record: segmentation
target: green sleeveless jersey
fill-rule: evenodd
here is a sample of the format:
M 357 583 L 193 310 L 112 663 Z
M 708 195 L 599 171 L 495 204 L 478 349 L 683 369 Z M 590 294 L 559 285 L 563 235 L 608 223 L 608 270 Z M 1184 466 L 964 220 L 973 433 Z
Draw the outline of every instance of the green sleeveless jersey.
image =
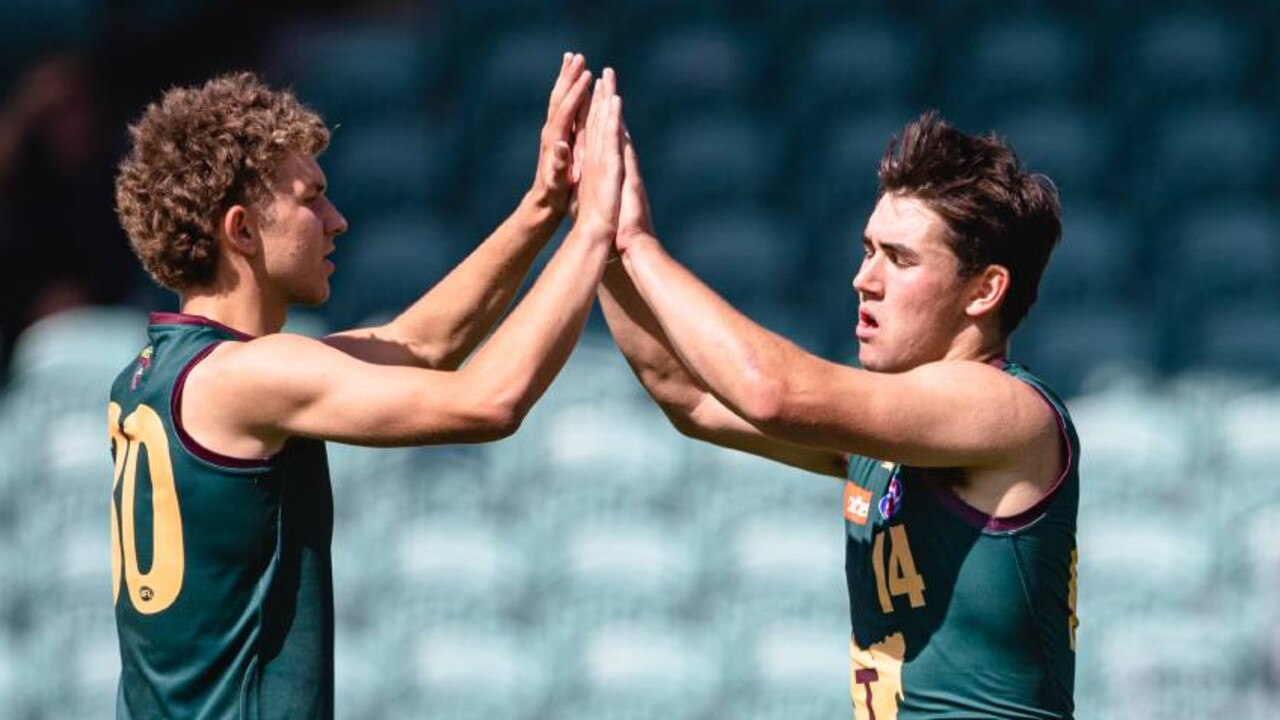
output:
M 113 592 L 122 663 L 117 703 L 117 718 L 331 718 L 333 713 L 333 618 L 330 549 L 333 509 L 324 443 L 294 438 L 274 457 L 251 460 L 224 457 L 199 445 L 183 428 L 179 414 L 186 374 L 222 341 L 243 341 L 249 337 L 197 315 L 152 314 L 148 344 L 112 385 L 108 416 L 114 466 L 111 514 Z
M 1075 656 L 1076 520 L 1078 501 L 1078 439 L 1063 402 L 1037 378 L 1021 367 L 1009 363 L 1004 371 L 1035 388 L 1053 408 L 1059 422 L 1067 454 L 1064 472 L 1042 500 L 1025 512 L 1010 518 L 991 518 L 960 500 L 948 487 L 958 470 L 920 469 L 858 456 L 851 457 L 844 497 L 846 536 L 846 571 L 852 623 L 850 691 L 857 720 L 904 720 L 922 718 L 1068 718 L 1072 717 Z

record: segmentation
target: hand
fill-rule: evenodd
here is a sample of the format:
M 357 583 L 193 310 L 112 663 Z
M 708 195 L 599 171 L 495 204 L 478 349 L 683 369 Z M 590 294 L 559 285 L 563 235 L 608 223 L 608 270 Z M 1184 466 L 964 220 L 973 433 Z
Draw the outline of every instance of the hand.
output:
M 539 159 L 534 182 L 533 195 L 558 212 L 563 213 L 568 209 L 570 194 L 577 179 L 572 172 L 572 145 L 576 143 L 575 122 L 579 115 L 579 107 L 586 109 L 585 99 L 591 78 L 591 72 L 585 69 L 585 58 L 580 54 L 565 53 L 557 80 L 550 95 L 546 121 L 541 132 Z
M 648 199 L 639 167 L 638 160 L 630 134 L 624 126 L 623 131 L 624 178 L 619 217 L 619 226 L 615 242 L 618 253 L 625 253 L 635 239 L 642 237 L 655 235 Z
M 612 69 L 606 68 L 601 79 L 596 82 L 585 124 L 578 132 L 584 139 L 578 195 L 578 210 L 575 229 L 594 234 L 598 233 L 612 243 L 617 234 L 621 201 L 623 177 L 621 97 L 616 94 L 616 76 Z

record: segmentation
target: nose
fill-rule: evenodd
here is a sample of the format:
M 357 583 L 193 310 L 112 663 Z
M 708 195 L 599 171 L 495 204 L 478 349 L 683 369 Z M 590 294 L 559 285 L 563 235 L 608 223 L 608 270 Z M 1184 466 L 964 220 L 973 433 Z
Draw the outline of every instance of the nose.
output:
M 878 254 L 865 255 L 852 281 L 852 286 L 856 293 L 861 297 L 868 295 L 878 294 L 882 289 L 882 285 L 879 270 Z
M 325 226 L 330 236 L 336 236 L 346 233 L 349 228 L 348 222 L 331 201 L 327 201 L 328 205 L 328 221 Z

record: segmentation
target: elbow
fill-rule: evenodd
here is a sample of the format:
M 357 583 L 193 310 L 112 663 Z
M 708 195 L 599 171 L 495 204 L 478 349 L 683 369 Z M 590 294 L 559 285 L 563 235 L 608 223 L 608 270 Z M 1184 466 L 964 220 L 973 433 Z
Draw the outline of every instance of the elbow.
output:
M 781 382 L 756 374 L 747 381 L 740 390 L 737 409 L 743 417 L 753 425 L 762 428 L 774 427 L 782 421 L 786 414 L 786 389 Z
M 660 403 L 660 407 L 670 423 L 681 435 L 694 439 L 703 439 L 703 428 L 686 408 L 673 404 Z
M 527 412 L 516 404 L 510 402 L 494 401 L 485 404 L 478 414 L 477 430 L 484 442 L 500 440 L 514 435 L 519 429 Z

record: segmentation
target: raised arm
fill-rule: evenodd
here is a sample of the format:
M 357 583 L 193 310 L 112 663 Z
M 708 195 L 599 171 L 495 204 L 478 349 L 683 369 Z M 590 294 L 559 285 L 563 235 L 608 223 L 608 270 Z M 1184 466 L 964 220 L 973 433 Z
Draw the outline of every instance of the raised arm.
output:
M 345 331 L 326 337 L 327 344 L 368 362 L 446 369 L 456 369 L 488 333 L 510 303 L 540 251 L 559 226 L 565 214 L 573 182 L 570 173 L 575 121 L 585 104 L 591 77 L 582 54 L 566 54 L 549 101 L 546 121 L 541 134 L 539 158 L 533 185 L 514 212 L 483 242 L 464 261 L 411 306 L 386 325 Z
M 768 436 L 795 443 L 866 455 L 921 466 L 950 467 L 997 467 L 1030 448 L 1056 447 L 1056 424 L 1052 413 L 1031 388 L 989 365 L 968 361 L 932 362 L 900 374 L 875 373 L 832 363 L 810 354 L 741 314 L 667 254 L 655 237 L 638 235 L 619 239 L 623 265 L 678 357 L 728 409 Z
M 827 449 L 805 447 L 771 438 L 725 406 L 677 357 L 657 320 L 645 304 L 620 263 L 612 262 L 607 267 L 598 294 L 605 317 L 614 339 L 637 377 L 678 431 L 690 437 L 758 455 L 815 472 L 843 478 L 847 464 L 847 454 Z M 654 235 L 646 193 L 634 149 L 629 138 L 624 146 L 625 174 L 619 224 L 619 235 Z
M 620 101 L 613 92 L 612 72 L 607 72 L 605 81 L 598 83 L 585 131 L 589 133 L 582 173 L 578 221 L 525 298 L 460 371 L 447 371 L 379 365 L 360 360 L 320 342 L 292 335 L 272 335 L 245 343 L 227 343 L 192 371 L 186 392 L 198 395 L 185 406 L 199 408 L 200 416 L 183 418 L 190 430 L 203 440 L 211 438 L 220 451 L 241 457 L 273 453 L 292 435 L 371 445 L 397 445 L 490 440 L 513 432 L 562 366 L 583 326 L 616 230 L 622 171 L 620 141 Z

